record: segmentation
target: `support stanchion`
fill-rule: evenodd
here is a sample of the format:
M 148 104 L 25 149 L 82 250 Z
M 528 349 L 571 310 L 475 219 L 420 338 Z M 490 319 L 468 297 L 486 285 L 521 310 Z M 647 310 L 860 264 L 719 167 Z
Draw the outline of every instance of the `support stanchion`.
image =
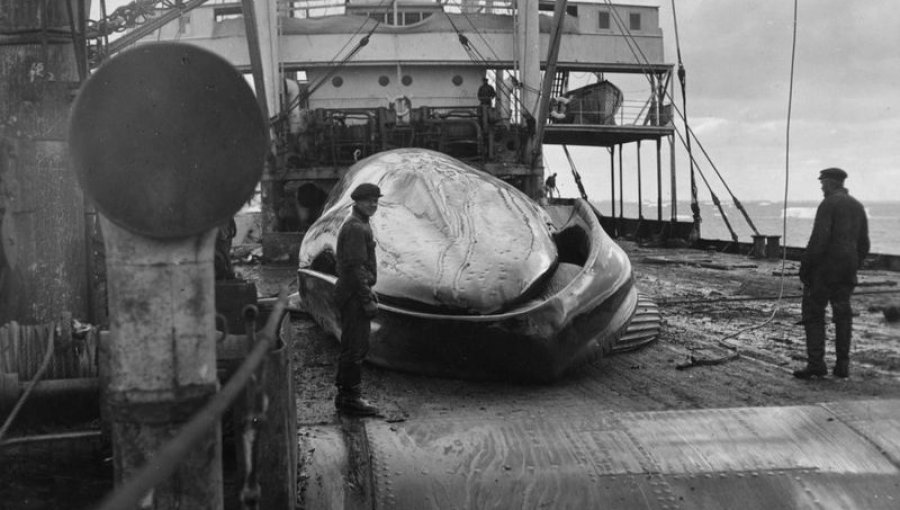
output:
M 780 244 L 780 237 L 782 236 L 776 235 L 771 236 L 766 236 L 766 258 L 775 259 L 781 258 L 782 254 Z

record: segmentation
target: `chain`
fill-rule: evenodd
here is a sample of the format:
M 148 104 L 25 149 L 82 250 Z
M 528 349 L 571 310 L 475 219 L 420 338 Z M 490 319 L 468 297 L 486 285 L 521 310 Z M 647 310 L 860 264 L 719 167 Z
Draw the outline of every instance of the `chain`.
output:
M 153 18 L 157 10 L 182 7 L 185 0 L 135 0 L 128 4 L 120 7 L 105 17 L 98 20 L 87 20 L 86 38 L 90 40 L 97 39 L 110 35 L 121 32 L 142 24 Z

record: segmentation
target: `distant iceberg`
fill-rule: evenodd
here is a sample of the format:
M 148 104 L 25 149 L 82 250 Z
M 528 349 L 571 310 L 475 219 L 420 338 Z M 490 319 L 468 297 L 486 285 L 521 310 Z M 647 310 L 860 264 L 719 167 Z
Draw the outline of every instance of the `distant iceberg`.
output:
M 784 216 L 788 218 L 805 219 L 814 219 L 817 211 L 817 207 L 788 207 L 784 213 Z

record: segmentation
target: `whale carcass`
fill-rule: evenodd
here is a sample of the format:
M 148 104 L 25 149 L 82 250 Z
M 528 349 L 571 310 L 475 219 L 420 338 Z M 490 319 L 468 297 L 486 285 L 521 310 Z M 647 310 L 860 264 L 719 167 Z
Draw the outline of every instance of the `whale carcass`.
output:
M 378 184 L 383 194 L 378 212 L 369 220 L 377 243 L 378 279 L 374 289 L 379 299 L 379 313 L 372 323 L 371 349 L 367 360 L 380 366 L 423 374 L 467 378 L 503 378 L 546 381 L 557 378 L 571 368 L 613 350 L 633 347 L 655 339 L 659 323 L 628 333 L 638 311 L 654 305 L 640 304 L 629 261 L 624 251 L 604 233 L 593 207 L 584 200 L 543 208 L 510 184 L 438 152 L 422 149 L 398 149 L 377 154 L 356 163 L 332 189 L 320 218 L 308 229 L 300 248 L 298 277 L 301 306 L 329 332 L 340 338 L 340 321 L 332 297 L 334 282 L 334 249 L 339 228 L 353 206 L 349 193 L 363 181 Z

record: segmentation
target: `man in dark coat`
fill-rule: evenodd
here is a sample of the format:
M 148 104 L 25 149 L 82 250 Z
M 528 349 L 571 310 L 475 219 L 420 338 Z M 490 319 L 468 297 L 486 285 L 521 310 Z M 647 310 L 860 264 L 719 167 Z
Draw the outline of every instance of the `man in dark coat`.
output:
M 361 397 L 361 381 L 362 363 L 369 350 L 370 321 L 377 314 L 377 299 L 373 290 L 377 277 L 377 266 L 375 254 L 375 243 L 369 219 L 377 210 L 378 200 L 382 195 L 378 186 L 367 182 L 356 187 L 351 194 L 354 204 L 351 213 L 344 222 L 339 232 L 336 246 L 337 278 L 335 297 L 341 316 L 341 348 L 336 379 L 338 393 L 335 399 L 335 406 L 338 412 L 355 415 L 368 416 L 377 414 L 379 410 Z
M 824 359 L 825 343 L 825 308 L 830 301 L 832 309 L 832 320 L 835 326 L 836 363 L 832 371 L 835 377 L 847 378 L 849 374 L 849 355 L 851 342 L 852 314 L 850 298 L 857 283 L 857 271 L 868 254 L 870 247 L 866 213 L 862 205 L 850 195 L 843 185 L 847 173 L 839 168 L 828 168 L 819 173 L 824 198 L 817 210 L 813 230 L 801 261 L 800 278 L 804 285 L 802 305 L 802 320 L 806 332 L 807 366 L 794 372 L 794 376 L 803 379 L 823 376 L 828 374 Z
M 481 105 L 489 107 L 492 106 L 493 99 L 496 95 L 495 89 L 490 85 L 488 79 L 484 78 L 482 84 L 477 91 L 477 95 Z

